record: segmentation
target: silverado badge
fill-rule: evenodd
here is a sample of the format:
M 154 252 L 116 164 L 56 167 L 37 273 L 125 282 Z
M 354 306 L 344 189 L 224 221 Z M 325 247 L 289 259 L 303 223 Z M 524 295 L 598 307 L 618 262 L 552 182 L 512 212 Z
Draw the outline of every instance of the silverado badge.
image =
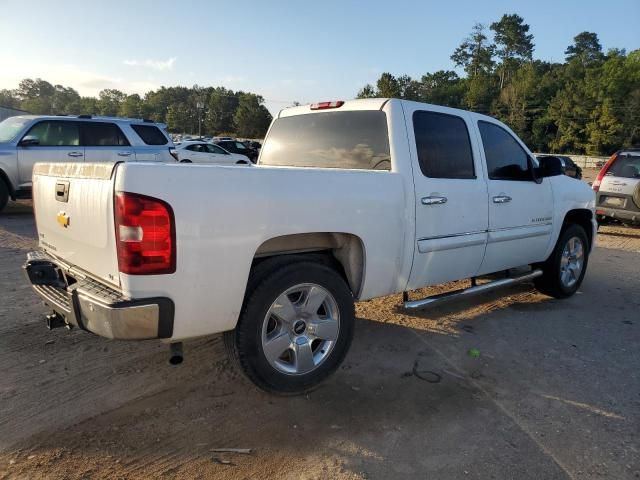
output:
M 70 222 L 70 218 L 64 211 L 60 211 L 57 215 L 57 221 L 62 227 L 66 228 L 69 226 Z

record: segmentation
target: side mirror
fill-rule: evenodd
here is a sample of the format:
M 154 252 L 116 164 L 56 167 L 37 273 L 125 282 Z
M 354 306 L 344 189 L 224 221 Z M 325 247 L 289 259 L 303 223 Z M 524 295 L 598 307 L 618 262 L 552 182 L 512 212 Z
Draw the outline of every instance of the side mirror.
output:
M 24 137 L 23 138 L 18 145 L 23 146 L 30 146 L 39 145 L 39 140 L 36 136 L 30 135 L 28 135 Z
M 563 174 L 563 165 L 560 159 L 556 157 L 552 156 L 547 156 L 543 157 L 537 157 L 539 164 L 538 172 L 538 176 L 542 178 L 555 176 Z

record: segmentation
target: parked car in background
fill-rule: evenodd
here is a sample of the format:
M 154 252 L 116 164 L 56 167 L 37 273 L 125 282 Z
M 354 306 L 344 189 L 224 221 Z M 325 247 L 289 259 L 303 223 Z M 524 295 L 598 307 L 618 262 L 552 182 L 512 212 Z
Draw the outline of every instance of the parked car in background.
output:
M 26 115 L 10 117 L 0 123 L 0 212 L 4 207 L 9 199 L 31 198 L 32 170 L 35 162 L 89 162 L 138 161 L 175 162 L 177 158 L 173 142 L 165 131 L 164 125 L 145 120 L 104 117 L 94 117 L 89 115 L 71 116 L 43 116 Z
M 134 340 L 157 338 L 173 343 L 172 363 L 181 362 L 181 341 L 221 332 L 233 359 L 250 379 L 267 391 L 290 394 L 303 392 L 317 385 L 339 367 L 351 344 L 355 321 L 354 302 L 404 292 L 405 308 L 414 309 L 532 279 L 540 291 L 557 298 L 571 297 L 580 287 L 595 238 L 594 194 L 587 184 L 562 176 L 558 158 L 535 159 L 524 143 L 500 121 L 477 113 L 398 99 L 366 99 L 328 102 L 282 110 L 272 123 L 256 168 L 232 168 L 210 165 L 199 168 L 135 163 L 113 163 L 108 171 L 80 170 L 74 165 L 39 164 L 34 173 L 35 206 L 40 250 L 29 254 L 25 270 L 37 293 L 55 311 L 47 319 L 51 326 L 73 325 L 105 337 Z M 419 299 L 409 299 L 409 291 L 454 280 L 472 278 L 471 288 Z M 69 197 L 62 203 L 55 194 L 61 181 L 70 184 Z M 476 285 L 475 277 L 498 273 L 499 279 Z
M 596 212 L 599 221 L 610 219 L 617 219 L 633 223 L 640 224 L 640 149 L 627 149 L 614 153 L 599 172 L 592 186 L 593 190 L 597 192 L 596 197 Z
M 237 140 L 220 140 L 212 142 L 230 152 L 247 156 L 254 164 L 256 162 L 260 152 L 256 149 L 247 147 L 244 143 Z
M 247 156 L 229 152 L 217 145 L 202 141 L 189 141 L 177 145 L 176 149 L 179 161 L 182 163 L 199 163 L 222 164 L 230 164 L 247 165 L 252 163 Z
M 570 157 L 561 155 L 539 155 L 537 158 L 539 159 L 543 157 L 554 157 L 558 159 L 562 167 L 562 172 L 566 175 L 570 177 L 578 179 L 578 180 L 582 179 L 582 168 L 575 163 Z
M 262 145 L 260 142 L 250 140 L 246 140 L 242 142 L 249 148 L 252 148 L 259 151 L 261 149 Z

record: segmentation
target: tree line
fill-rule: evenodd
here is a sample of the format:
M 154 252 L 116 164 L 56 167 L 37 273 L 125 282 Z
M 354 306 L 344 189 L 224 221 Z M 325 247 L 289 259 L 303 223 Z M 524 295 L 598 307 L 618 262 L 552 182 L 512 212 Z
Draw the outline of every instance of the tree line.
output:
M 357 98 L 394 97 L 465 109 L 494 116 L 509 125 L 533 151 L 544 152 L 608 155 L 622 147 L 640 146 L 640 49 L 628 53 L 623 49 L 611 49 L 605 54 L 596 33 L 583 31 L 574 37 L 574 43 L 566 48 L 564 63 L 553 63 L 533 58 L 534 40 L 524 19 L 516 14 L 504 14 L 500 20 L 489 25 L 476 24 L 469 35 L 452 54 L 450 58 L 456 67 L 461 67 L 466 74 L 461 77 L 453 70 L 442 70 L 425 74 L 419 79 L 404 75 L 397 77 L 389 73 L 383 73 L 374 85 L 365 85 L 357 94 Z
M 72 88 L 52 84 L 43 79 L 23 79 L 16 90 L 0 90 L 0 106 L 20 109 L 35 114 L 51 115 L 66 114 L 83 114 L 137 118 L 148 118 L 158 122 L 166 123 L 169 131 L 179 133 L 197 133 L 200 127 L 203 135 L 230 134 L 248 138 L 263 138 L 273 117 L 264 105 L 264 99 L 259 95 L 247 92 L 230 90 L 223 87 L 162 87 L 157 90 L 147 92 L 143 97 L 137 94 L 128 95 L 116 89 L 107 89 L 100 91 L 98 97 L 82 96 Z

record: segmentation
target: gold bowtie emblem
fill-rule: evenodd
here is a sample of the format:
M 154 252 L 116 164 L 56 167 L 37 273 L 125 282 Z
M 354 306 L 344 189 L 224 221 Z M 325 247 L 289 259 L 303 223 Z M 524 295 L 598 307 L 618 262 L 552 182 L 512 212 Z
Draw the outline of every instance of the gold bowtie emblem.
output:
M 69 226 L 70 222 L 70 217 L 63 211 L 62 211 L 58 213 L 57 217 L 57 221 L 62 227 L 66 228 Z

